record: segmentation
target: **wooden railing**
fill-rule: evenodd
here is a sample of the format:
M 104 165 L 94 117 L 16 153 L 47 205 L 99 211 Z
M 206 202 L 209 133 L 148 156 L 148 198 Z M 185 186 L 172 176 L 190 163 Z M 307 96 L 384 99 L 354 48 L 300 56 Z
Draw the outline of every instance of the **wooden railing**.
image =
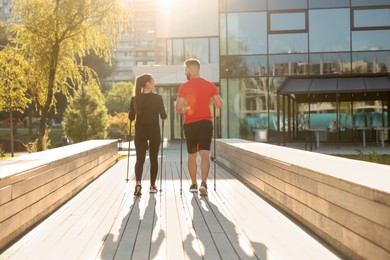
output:
M 118 157 L 117 140 L 93 140 L 44 151 L 20 156 L 0 161 L 0 252 L 13 241 L 57 209 L 65 202 L 71 198 L 116 162 Z
M 222 139 L 217 141 L 217 159 L 219 164 L 228 170 L 276 206 L 297 220 L 346 256 L 356 259 L 390 259 L 390 166 L 383 165 L 348 159 L 262 143 L 257 143 L 236 139 Z

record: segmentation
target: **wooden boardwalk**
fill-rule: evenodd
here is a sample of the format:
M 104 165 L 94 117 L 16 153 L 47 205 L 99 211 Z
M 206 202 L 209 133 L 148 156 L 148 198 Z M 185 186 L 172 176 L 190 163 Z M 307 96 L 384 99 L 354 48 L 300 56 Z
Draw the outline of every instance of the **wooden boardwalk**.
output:
M 183 155 L 182 186 L 180 182 L 180 150 L 171 149 L 164 152 L 162 187 L 163 191 L 156 194 L 149 194 L 149 164 L 147 160 L 144 168 L 143 193 L 142 198 L 134 199 L 133 194 L 135 184 L 134 175 L 130 174 L 130 181 L 126 182 L 127 159 L 120 161 L 71 200 L 0 255 L 0 259 L 174 259 L 338 259 L 341 257 L 322 241 L 280 212 L 221 168 L 217 167 L 217 191 L 213 190 L 213 168 L 209 178 L 209 196 L 203 199 L 197 194 L 193 194 L 188 191 L 190 183 L 187 169 L 185 152 Z M 135 162 L 135 154 L 130 155 L 131 173 Z M 160 178 L 156 182 L 160 189 Z

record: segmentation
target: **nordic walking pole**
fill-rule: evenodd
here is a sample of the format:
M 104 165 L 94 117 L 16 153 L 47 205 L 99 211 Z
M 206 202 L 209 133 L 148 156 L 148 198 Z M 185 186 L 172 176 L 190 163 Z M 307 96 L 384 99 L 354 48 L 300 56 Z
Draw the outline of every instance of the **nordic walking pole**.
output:
M 130 156 L 130 145 L 131 141 L 132 125 L 132 121 L 130 121 L 129 137 L 128 153 L 127 171 L 126 180 L 127 183 L 129 180 L 129 172 Z
M 216 160 L 216 128 L 216 110 L 214 105 L 213 107 L 213 115 L 214 127 L 214 131 L 213 135 L 214 141 L 213 139 L 214 143 L 213 147 L 214 153 L 213 157 L 214 165 L 214 191 L 216 191 Z
M 182 150 L 183 148 L 182 149 L 183 144 L 182 146 L 183 140 L 183 116 L 184 115 L 180 114 L 180 131 L 181 135 L 180 150 L 180 195 L 182 195 Z
M 160 173 L 160 194 L 162 191 L 162 181 L 163 165 L 163 153 L 164 137 L 164 120 L 162 120 L 162 126 L 161 143 L 161 157 L 160 170 L 161 168 Z

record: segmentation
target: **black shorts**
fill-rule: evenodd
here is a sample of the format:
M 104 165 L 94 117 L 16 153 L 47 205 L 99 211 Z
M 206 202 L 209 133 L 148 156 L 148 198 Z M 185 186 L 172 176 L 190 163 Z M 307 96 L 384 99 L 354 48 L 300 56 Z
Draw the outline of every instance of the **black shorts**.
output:
M 192 154 L 197 152 L 200 150 L 210 150 L 211 142 L 213 133 L 213 129 L 212 122 L 208 120 L 202 120 L 194 123 L 184 124 L 184 130 L 186 141 L 188 154 Z

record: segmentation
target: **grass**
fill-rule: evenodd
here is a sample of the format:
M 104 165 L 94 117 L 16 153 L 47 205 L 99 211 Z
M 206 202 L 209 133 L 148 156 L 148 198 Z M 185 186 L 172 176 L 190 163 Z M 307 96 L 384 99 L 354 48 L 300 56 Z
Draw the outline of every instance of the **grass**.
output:
M 359 150 L 357 150 L 357 154 L 353 155 L 351 154 L 345 155 L 335 154 L 334 156 L 351 159 L 364 161 L 381 164 L 388 165 L 390 165 L 390 155 L 386 154 L 379 154 L 374 151 L 364 153 L 363 151 Z
M 18 128 L 16 132 L 16 135 L 14 135 L 14 140 L 21 141 L 19 142 L 25 143 L 32 142 L 38 138 L 37 134 L 38 130 L 37 128 L 33 128 L 32 135 L 29 135 L 29 133 L 28 128 Z M 52 128 L 49 137 L 51 141 L 51 148 L 55 148 L 60 146 L 62 145 L 62 141 L 63 131 L 61 128 Z M 0 139 L 10 139 L 10 129 L 6 128 L 1 128 L 0 131 Z

